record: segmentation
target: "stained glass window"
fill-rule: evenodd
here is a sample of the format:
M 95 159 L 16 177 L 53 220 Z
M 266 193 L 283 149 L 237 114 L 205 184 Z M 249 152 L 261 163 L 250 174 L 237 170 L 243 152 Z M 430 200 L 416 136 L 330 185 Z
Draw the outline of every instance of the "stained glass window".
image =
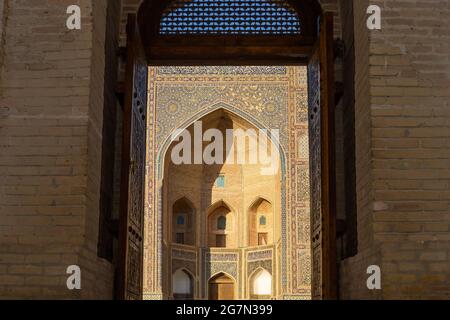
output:
M 297 12 L 285 1 L 279 0 L 175 0 L 163 13 L 160 26 L 160 34 L 167 35 L 204 34 L 253 35 L 293 35 L 300 34 L 300 21 Z
M 220 230 L 225 230 L 226 228 L 226 217 L 224 216 L 220 216 L 217 221 L 217 229 Z
M 185 219 L 183 215 L 179 215 L 177 218 L 177 225 L 184 225 L 185 223 Z
M 259 220 L 259 224 L 263 226 L 264 225 L 266 225 L 266 217 L 265 216 L 261 216 Z
M 225 186 L 225 176 L 221 175 L 217 177 L 215 183 L 216 187 L 220 188 L 224 188 Z

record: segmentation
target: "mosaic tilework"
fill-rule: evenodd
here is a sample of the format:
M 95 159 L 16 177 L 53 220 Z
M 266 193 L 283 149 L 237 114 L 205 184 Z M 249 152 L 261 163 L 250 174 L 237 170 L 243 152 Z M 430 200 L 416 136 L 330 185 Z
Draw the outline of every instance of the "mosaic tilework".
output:
M 206 253 L 205 257 L 207 261 L 233 261 L 233 262 L 237 261 L 237 255 L 233 253 Z
M 283 66 L 229 66 L 225 68 L 220 66 L 166 66 L 162 67 L 157 67 L 157 75 L 287 75 L 287 67 Z
M 172 249 L 172 258 L 175 258 L 185 260 L 196 261 L 197 257 L 197 255 L 195 251 L 182 250 L 176 249 Z
M 310 260 L 296 253 L 309 247 L 309 200 L 306 194 L 309 189 L 308 173 L 309 149 L 307 134 L 308 130 L 307 115 L 305 115 L 305 102 L 300 100 L 306 99 L 306 69 L 297 67 L 205 67 L 154 67 L 149 69 L 149 117 L 153 120 L 149 126 L 148 155 L 149 162 L 147 168 L 148 176 L 148 212 L 146 216 L 146 250 L 151 252 L 146 254 L 146 279 L 155 279 L 145 284 L 144 291 L 149 294 L 161 291 L 161 285 L 164 272 L 161 268 L 162 254 L 162 206 L 158 168 L 161 163 L 158 157 L 164 142 L 170 135 L 172 130 L 212 111 L 219 107 L 224 107 L 252 123 L 258 123 L 267 128 L 279 128 L 281 132 L 280 142 L 286 153 L 285 165 L 282 177 L 282 211 L 281 215 L 282 231 L 282 240 L 275 255 L 281 272 L 275 272 L 274 276 L 281 280 L 282 291 L 278 293 L 280 297 L 301 299 L 309 297 L 309 292 L 304 285 L 310 275 Z M 220 257 L 215 254 L 213 258 L 202 255 L 202 279 L 207 282 L 208 276 L 221 271 L 228 273 L 240 281 L 246 280 L 239 275 L 239 258 L 220 253 Z M 263 257 L 266 253 L 255 253 L 250 270 L 262 265 L 260 261 L 273 261 Z M 310 251 L 303 251 L 307 256 Z M 272 272 L 272 262 L 269 268 Z
M 307 249 L 298 250 L 297 257 L 298 261 L 298 265 L 297 269 L 298 273 L 298 285 L 301 286 L 307 287 L 310 285 L 311 281 L 311 273 L 307 271 L 311 264 L 311 260 L 309 252 L 309 248 Z
M 260 260 L 270 258 L 272 258 L 272 255 L 273 253 L 271 249 L 270 250 L 254 251 L 248 253 L 247 257 L 247 261 Z
M 182 269 L 183 268 L 187 270 L 192 274 L 195 274 L 196 272 L 196 262 L 194 261 L 189 261 L 174 259 L 172 259 L 172 273 L 176 272 L 178 269 Z
M 285 147 L 287 139 L 287 88 L 286 84 L 267 84 L 235 83 L 231 84 L 223 83 L 204 83 L 200 84 L 194 82 L 189 84 L 185 83 L 165 83 L 157 84 L 156 89 L 157 98 L 156 103 L 157 117 L 156 122 L 156 137 L 157 145 L 160 146 L 170 135 L 176 128 L 182 128 L 184 123 L 200 112 L 210 109 L 213 110 L 214 106 L 220 103 L 224 103 L 237 109 L 248 113 L 268 128 L 280 130 L 280 141 Z
M 267 260 L 263 260 L 253 261 L 247 262 L 247 279 L 256 269 L 261 268 L 262 268 L 266 270 L 270 273 L 272 274 L 272 260 L 270 259 L 265 259 Z

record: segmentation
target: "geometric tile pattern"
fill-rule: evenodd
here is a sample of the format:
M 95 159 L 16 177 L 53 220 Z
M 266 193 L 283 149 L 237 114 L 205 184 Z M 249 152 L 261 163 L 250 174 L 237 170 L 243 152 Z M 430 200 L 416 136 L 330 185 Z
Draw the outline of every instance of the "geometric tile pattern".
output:
M 159 163 L 158 155 L 164 143 L 172 131 L 202 112 L 209 112 L 215 105 L 224 104 L 250 116 L 266 128 L 280 130 L 280 144 L 286 154 L 285 177 L 282 189 L 283 213 L 281 255 L 277 253 L 272 255 L 281 259 L 281 275 L 276 275 L 281 281 L 281 291 L 279 297 L 293 299 L 305 299 L 310 297 L 311 261 L 310 254 L 309 159 L 306 72 L 306 67 L 149 67 L 149 91 L 148 116 L 152 121 L 148 129 L 147 146 L 147 211 L 145 216 L 146 240 L 144 291 L 147 297 L 155 297 L 161 294 L 161 282 L 159 278 L 162 272 L 160 262 L 162 258 L 161 233 L 161 203 L 157 195 L 161 185 L 157 174 Z M 237 257 L 228 253 L 220 257 L 208 256 L 208 268 L 215 271 L 225 268 L 227 272 L 237 279 L 241 277 Z M 263 262 L 272 271 L 272 259 L 267 260 L 265 252 L 257 253 L 252 252 L 252 270 Z M 190 261 L 196 253 L 188 253 L 184 258 L 177 246 L 177 257 Z

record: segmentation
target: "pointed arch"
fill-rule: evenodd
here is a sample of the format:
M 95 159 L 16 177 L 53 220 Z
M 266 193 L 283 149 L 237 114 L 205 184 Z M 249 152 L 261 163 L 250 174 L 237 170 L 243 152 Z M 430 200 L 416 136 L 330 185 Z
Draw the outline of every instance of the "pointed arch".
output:
M 190 299 L 194 299 L 194 289 L 195 291 L 194 285 L 194 281 L 195 277 L 190 271 L 185 268 L 178 268 L 172 275 L 172 292 L 174 299 L 179 300 Z
M 225 271 L 218 271 L 216 272 L 211 275 L 210 276 L 208 280 L 209 282 L 212 279 L 216 278 L 220 276 L 224 275 L 231 279 L 231 280 L 235 282 L 237 281 L 234 276 L 233 276 L 229 273 Z
M 209 300 L 233 300 L 235 296 L 236 284 L 236 279 L 229 274 L 223 271 L 220 271 L 211 276 L 208 280 L 208 290 L 207 295 Z
M 196 232 L 195 228 L 196 222 L 196 211 L 195 207 L 192 202 L 185 195 L 172 203 L 171 208 L 171 212 L 172 220 L 171 218 L 172 243 L 175 243 L 185 245 L 195 245 L 196 237 Z
M 223 200 L 219 200 L 214 203 L 206 210 L 207 230 L 207 242 L 209 247 L 232 247 L 236 244 L 233 240 L 233 236 L 236 232 L 236 221 L 237 213 L 228 203 Z
M 249 277 L 250 293 L 250 297 L 254 299 L 261 299 L 270 298 L 273 293 L 273 276 L 269 271 L 262 267 L 258 267 L 251 273 Z
M 188 195 L 184 194 L 178 198 L 174 201 L 173 200 L 173 204 L 181 200 L 185 201 L 189 206 L 195 210 L 196 210 L 194 203 L 190 197 Z
M 255 197 L 253 201 L 252 201 L 248 207 L 248 208 L 252 208 L 254 206 L 259 202 L 263 200 L 269 202 L 267 203 L 273 204 L 271 200 L 269 200 L 269 198 L 265 196 L 259 195 Z
M 219 102 L 201 110 L 176 127 L 182 130 L 185 130 L 204 117 L 222 109 L 231 114 L 246 121 L 249 124 L 257 129 L 264 130 L 265 134 L 277 149 L 280 155 L 282 176 L 284 176 L 286 169 L 286 153 L 280 141 L 276 137 L 272 135 L 267 125 L 264 124 L 250 114 L 224 102 Z M 159 149 L 157 156 L 158 161 L 157 176 L 159 180 L 162 179 L 163 169 L 165 165 L 165 158 L 167 151 L 174 140 L 171 132 L 164 140 Z
M 283 271 L 287 268 L 286 261 L 286 227 L 286 209 L 287 205 L 286 194 L 286 183 L 287 159 L 284 147 L 276 137 L 272 136 L 266 125 L 250 114 L 231 105 L 224 102 L 217 102 L 205 108 L 194 114 L 188 119 L 182 122 L 178 127 L 182 129 L 187 129 L 198 120 L 217 111 L 222 110 L 244 121 L 256 129 L 263 129 L 267 131 L 267 136 L 273 143 L 277 149 L 280 159 L 280 184 L 281 188 L 280 211 L 280 215 L 276 218 L 280 221 L 277 221 L 277 236 L 281 237 L 282 249 L 280 255 L 280 264 Z M 157 149 L 157 160 L 155 164 L 155 171 L 158 188 L 158 199 L 161 199 L 162 195 L 164 169 L 167 158 L 167 153 L 173 141 L 170 134 Z M 210 214 L 215 207 L 222 204 L 236 214 L 237 212 L 234 207 L 222 199 L 212 204 L 206 211 L 206 218 Z M 217 243 L 216 234 L 212 232 L 214 239 L 209 239 L 210 233 L 207 232 L 207 236 L 205 240 L 206 245 L 214 243 L 211 247 L 215 247 Z M 162 221 L 163 210 L 158 207 L 158 221 Z M 222 234 L 225 235 L 225 247 L 227 244 L 227 230 Z M 232 226 L 235 222 L 227 223 Z M 160 200 L 158 200 L 157 205 L 160 206 Z M 234 238 L 229 237 L 230 241 Z M 158 249 L 162 252 L 162 248 Z
M 195 277 L 194 273 L 192 271 L 187 268 L 183 267 L 176 269 L 175 272 L 172 273 L 174 273 L 178 271 L 182 271 L 189 275 L 190 276 L 194 279 Z
M 251 204 L 248 208 L 247 213 L 247 224 L 248 246 L 254 246 L 267 245 L 273 243 L 274 239 L 275 232 L 274 227 L 275 226 L 274 222 L 277 218 L 273 211 L 273 207 L 272 203 L 262 196 L 258 196 Z M 262 219 L 264 223 L 260 223 Z
M 215 210 L 220 207 L 224 207 L 228 209 L 233 212 L 236 212 L 236 210 L 226 201 L 222 199 L 221 199 L 219 200 L 218 200 L 209 206 L 206 210 L 207 216 L 209 215 Z

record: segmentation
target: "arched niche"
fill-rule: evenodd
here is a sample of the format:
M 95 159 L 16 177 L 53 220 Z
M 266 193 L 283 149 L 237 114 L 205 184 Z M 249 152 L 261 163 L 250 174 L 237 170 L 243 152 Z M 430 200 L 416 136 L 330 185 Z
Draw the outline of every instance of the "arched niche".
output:
M 225 273 L 222 272 L 210 278 L 208 282 L 208 300 L 233 300 L 235 296 L 235 283 L 234 279 Z
M 269 299 L 272 295 L 272 275 L 265 269 L 259 268 L 251 275 L 250 280 L 250 291 L 252 299 Z
M 235 215 L 230 206 L 223 201 L 219 201 L 210 207 L 208 211 L 207 218 L 207 223 L 208 247 L 218 247 L 227 248 L 236 247 L 235 228 Z
M 260 197 L 251 205 L 248 211 L 248 246 L 256 246 L 272 244 L 274 236 L 274 220 L 273 207 L 271 203 L 265 199 Z
M 172 243 L 187 245 L 195 245 L 195 211 L 193 206 L 187 198 L 184 197 L 174 202 L 172 209 Z
M 162 145 L 158 154 L 158 165 L 157 170 L 158 176 L 162 177 L 162 196 L 164 217 L 163 226 L 170 222 L 173 230 L 177 228 L 176 222 L 178 218 L 175 211 L 171 212 L 172 195 L 179 194 L 189 195 L 189 199 L 198 212 L 194 214 L 191 221 L 195 221 L 195 244 L 207 247 L 222 247 L 233 248 L 247 246 L 247 235 L 246 215 L 248 210 L 247 203 L 253 200 L 256 195 L 261 194 L 261 190 L 268 190 L 269 198 L 276 199 L 277 209 L 279 213 L 279 221 L 275 224 L 281 227 L 281 217 L 285 209 L 282 196 L 285 192 L 284 178 L 286 165 L 284 150 L 277 137 L 259 123 L 244 113 L 224 104 L 219 104 L 191 118 L 182 125 L 191 136 L 195 138 L 194 129 L 196 121 L 201 122 L 203 134 L 210 129 L 218 129 L 225 138 L 223 142 L 223 160 L 227 160 L 228 155 L 234 159 L 234 163 L 212 164 L 194 164 L 194 143 L 190 144 L 191 150 L 190 156 L 191 164 L 175 164 L 172 160 L 172 152 L 179 142 L 168 139 Z M 257 138 L 259 129 L 266 130 L 265 143 L 271 143 L 267 151 L 268 160 L 274 161 L 272 167 L 275 171 L 271 174 L 260 174 L 271 167 L 268 163 L 250 163 L 249 153 L 255 145 L 258 149 L 262 146 L 258 138 L 253 143 L 249 140 L 243 140 L 246 144 L 245 149 L 240 149 L 235 146 L 230 148 L 233 153 L 227 151 L 227 147 L 239 142 L 237 138 L 231 140 L 230 145 L 225 131 L 229 129 L 242 130 L 243 134 L 248 130 L 255 132 Z M 226 222 L 224 228 L 219 228 L 218 221 L 221 215 Z M 167 234 L 172 235 L 172 243 L 176 243 L 176 235 L 169 229 Z M 248 160 L 241 164 L 237 162 L 240 156 Z M 270 216 L 266 216 L 267 226 L 272 225 Z M 273 237 L 270 233 L 267 243 L 273 243 Z M 203 148 L 209 146 L 210 142 L 204 141 Z M 237 225 L 237 219 L 242 219 L 242 223 Z M 238 150 L 243 150 L 243 154 L 239 155 Z M 181 152 L 175 151 L 176 156 Z M 259 158 L 261 153 L 257 152 Z
M 173 273 L 172 278 L 172 290 L 173 296 L 175 300 L 180 300 L 193 299 L 194 295 L 194 279 L 190 273 L 183 269 L 178 269 Z

